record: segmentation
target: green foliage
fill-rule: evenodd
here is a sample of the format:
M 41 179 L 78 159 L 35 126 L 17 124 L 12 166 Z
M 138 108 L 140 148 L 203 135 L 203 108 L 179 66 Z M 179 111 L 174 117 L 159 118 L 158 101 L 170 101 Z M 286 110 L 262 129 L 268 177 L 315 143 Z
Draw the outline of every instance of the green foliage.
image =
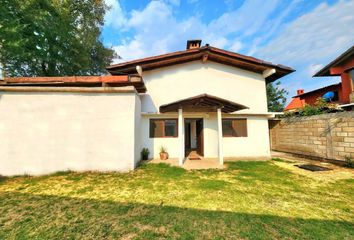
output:
M 150 153 L 148 148 L 143 148 L 141 151 L 141 156 L 142 160 L 148 160 L 149 154 Z
M 307 104 L 301 109 L 297 109 L 296 111 L 288 112 L 284 113 L 284 117 L 303 116 L 309 116 L 316 115 L 333 112 L 335 111 L 339 111 L 339 110 L 336 104 L 326 102 L 323 98 L 318 98 L 316 101 L 315 105 L 311 105 Z
M 279 81 L 276 82 L 267 84 L 266 91 L 267 89 L 267 98 L 268 110 L 272 112 L 282 112 L 286 102 L 286 96 L 288 93 L 285 89 L 281 88 L 281 82 Z
M 103 0 L 85 0 L 81 1 L 73 0 L 3 0 L 0 6 L 0 61 L 7 76 L 54 76 L 77 75 L 90 75 L 101 74 L 105 72 L 104 67 L 109 65 L 115 56 L 113 50 L 103 46 L 100 38 L 101 28 L 104 23 L 104 15 L 107 8 Z
M 345 158 L 345 163 L 346 161 L 345 166 L 349 168 L 354 168 L 354 163 L 353 159 L 347 156 Z
M 160 149 L 160 153 L 166 153 L 167 152 L 167 148 L 163 146 L 161 146 Z

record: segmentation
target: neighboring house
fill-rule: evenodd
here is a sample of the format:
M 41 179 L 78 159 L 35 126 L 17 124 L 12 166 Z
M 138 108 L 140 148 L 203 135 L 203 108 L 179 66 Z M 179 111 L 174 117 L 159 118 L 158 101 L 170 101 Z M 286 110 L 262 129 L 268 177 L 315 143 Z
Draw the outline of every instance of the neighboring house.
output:
M 299 89 L 298 91 L 297 89 L 297 95 L 293 97 L 289 104 L 284 108 L 284 111 L 293 111 L 297 109 L 302 108 L 305 106 L 305 100 L 299 99 L 301 98 L 297 96 L 304 93 L 304 91 L 303 89 Z
M 140 158 L 140 152 L 143 147 L 150 149 L 152 158 L 158 158 L 161 145 L 166 148 L 171 158 L 178 159 L 181 166 L 190 152 L 195 151 L 203 158 L 214 158 L 222 164 L 227 158 L 253 158 L 270 157 L 268 119 L 274 115 L 267 111 L 266 83 L 272 82 L 294 71 L 290 68 L 206 45 L 201 47 L 201 40 L 188 41 L 186 50 L 117 64 L 106 68 L 112 76 L 92 77 L 26 78 L 9 78 L 0 87 L 0 175 L 11 175 L 24 173 L 40 174 L 69 169 L 78 171 L 89 170 L 113 171 L 134 169 Z
M 334 92 L 334 97 L 330 100 L 332 101 L 346 107 L 349 105 L 353 105 L 354 101 L 354 45 L 334 60 L 317 72 L 313 77 L 318 77 L 341 76 L 341 82 L 339 83 L 327 86 L 307 92 L 304 92 L 302 89 L 298 90 L 297 95 L 293 97 L 292 101 L 286 106 L 285 111 L 292 111 L 296 109 L 301 108 L 305 106 L 305 104 L 314 105 L 317 99 L 321 97 L 325 94 L 329 92 Z
M 306 104 L 311 105 L 315 105 L 315 104 L 318 99 L 318 98 L 322 98 L 325 94 L 329 92 L 333 92 L 333 98 L 331 98 L 331 102 L 341 104 L 339 100 L 339 96 L 341 96 L 342 91 L 341 87 L 341 83 L 331 85 L 327 86 L 307 92 L 306 92 L 302 89 L 297 90 L 297 95 L 293 97 L 290 103 L 285 107 L 284 111 L 292 111 L 301 108 L 303 108 Z
M 344 104 L 353 103 L 354 101 L 354 45 L 346 51 L 315 74 L 314 77 L 338 76 L 342 77 L 341 78 L 341 90 L 339 93 L 339 102 Z

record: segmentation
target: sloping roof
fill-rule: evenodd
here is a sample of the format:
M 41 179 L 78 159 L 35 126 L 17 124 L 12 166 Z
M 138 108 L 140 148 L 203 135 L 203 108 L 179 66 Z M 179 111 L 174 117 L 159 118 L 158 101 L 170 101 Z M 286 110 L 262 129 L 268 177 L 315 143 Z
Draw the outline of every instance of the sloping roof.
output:
M 305 100 L 302 100 L 298 97 L 296 97 L 292 99 L 290 103 L 286 106 L 284 110 L 287 111 L 294 109 L 296 109 L 303 108 L 305 105 Z
M 354 58 L 354 44 L 352 47 L 347 50 L 334 60 L 328 64 L 320 70 L 315 74 L 314 73 L 313 77 L 332 76 L 337 76 L 330 73 L 330 68 L 335 67 L 341 64 L 342 64 L 351 58 Z
M 0 82 L 0 86 L 5 87 L 15 86 L 28 87 L 32 86 L 43 87 L 81 87 L 97 87 L 104 86 L 115 87 L 134 86 L 137 91 L 142 93 L 147 91 L 143 80 L 140 76 L 132 75 L 121 75 L 119 76 L 75 76 L 53 77 L 9 77 Z
M 252 57 L 228 51 L 206 45 L 202 47 L 194 49 L 189 49 L 161 55 L 139 59 L 122 63 L 116 64 L 106 67 L 106 68 L 112 75 L 129 74 L 136 73 L 136 66 L 139 65 L 146 71 L 177 64 L 198 60 L 208 61 L 208 60 L 255 72 L 260 73 L 267 69 L 272 68 L 276 69 L 276 73 L 266 78 L 267 82 L 272 82 L 296 70 L 282 65 L 278 65 Z
M 299 97 L 301 98 L 312 94 L 317 92 L 322 91 L 328 90 L 329 91 L 333 89 L 334 88 L 336 88 L 341 87 L 341 83 L 337 83 L 335 84 L 334 84 L 322 87 L 323 88 L 320 88 L 307 92 L 294 96 L 293 98 L 297 98 Z
M 130 76 L 126 75 L 121 75 L 123 76 L 74 76 L 52 77 L 8 77 L 3 80 L 7 83 L 95 83 L 99 83 L 106 82 L 104 83 L 123 82 L 127 82 Z
M 160 106 L 159 110 L 161 113 L 178 111 L 179 108 L 187 109 L 191 109 L 192 111 L 196 111 L 196 109 L 201 109 L 204 111 L 214 111 L 218 108 L 221 108 L 223 113 L 229 113 L 240 110 L 249 108 L 245 106 L 225 99 L 206 94 L 202 94 L 197 96 L 196 96 L 177 101 L 171 103 L 165 104 Z

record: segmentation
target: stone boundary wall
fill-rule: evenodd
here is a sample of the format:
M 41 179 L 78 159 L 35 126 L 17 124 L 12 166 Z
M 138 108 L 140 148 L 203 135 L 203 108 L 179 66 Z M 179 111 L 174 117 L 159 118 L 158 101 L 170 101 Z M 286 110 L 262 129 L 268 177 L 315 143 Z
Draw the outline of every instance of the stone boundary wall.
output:
M 307 117 L 293 117 L 280 120 L 270 120 L 269 124 L 271 148 L 272 150 L 297 154 L 318 158 L 344 161 L 346 156 L 354 159 L 354 111 L 349 112 L 344 112 L 325 114 Z

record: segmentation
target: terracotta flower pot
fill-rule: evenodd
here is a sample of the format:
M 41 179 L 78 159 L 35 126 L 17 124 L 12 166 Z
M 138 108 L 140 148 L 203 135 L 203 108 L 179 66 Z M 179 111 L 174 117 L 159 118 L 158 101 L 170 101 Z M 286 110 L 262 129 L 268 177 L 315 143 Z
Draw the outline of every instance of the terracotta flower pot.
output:
M 161 152 L 160 155 L 160 159 L 163 160 L 167 160 L 169 156 L 167 152 Z

